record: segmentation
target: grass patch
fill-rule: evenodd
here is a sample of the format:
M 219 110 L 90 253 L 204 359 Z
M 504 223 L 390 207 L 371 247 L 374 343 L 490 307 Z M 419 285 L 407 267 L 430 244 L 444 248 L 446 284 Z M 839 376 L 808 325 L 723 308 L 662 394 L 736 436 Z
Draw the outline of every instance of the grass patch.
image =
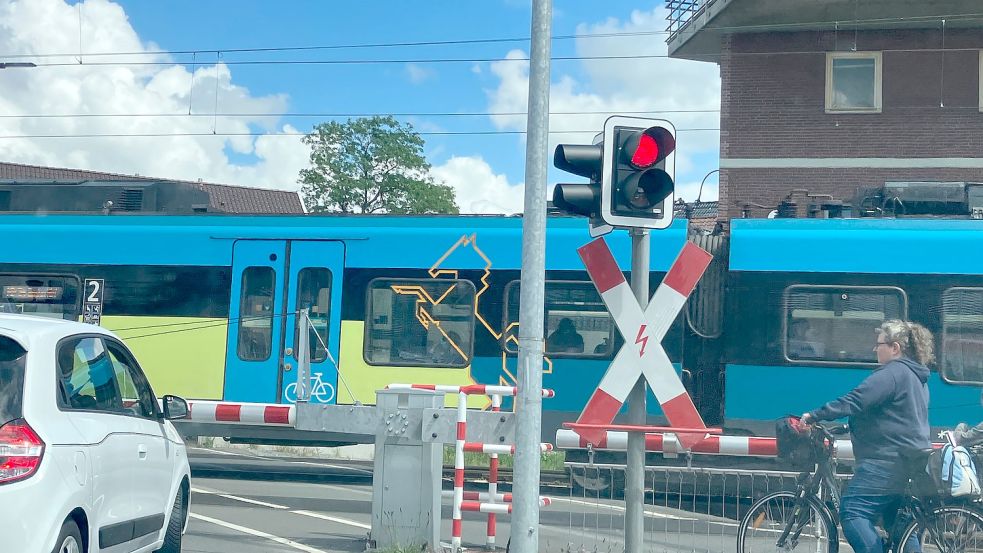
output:
M 541 454 L 541 470 L 563 470 L 565 458 L 565 451 L 550 451 Z M 465 452 L 465 467 L 485 467 L 489 466 L 490 458 L 489 454 L 479 453 Z M 450 467 L 454 467 L 455 451 L 454 446 L 445 446 L 443 453 L 443 460 L 444 466 Z M 500 468 L 514 468 L 514 457 L 510 455 L 499 455 Z

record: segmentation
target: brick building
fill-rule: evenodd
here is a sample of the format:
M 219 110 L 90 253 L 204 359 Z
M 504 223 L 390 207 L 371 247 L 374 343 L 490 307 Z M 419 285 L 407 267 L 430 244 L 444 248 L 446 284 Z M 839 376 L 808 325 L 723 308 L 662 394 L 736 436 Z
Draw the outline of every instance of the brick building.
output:
M 798 216 L 806 216 L 809 204 L 820 205 L 828 196 L 857 206 L 865 189 L 878 189 L 891 182 L 983 182 L 983 53 L 983 16 L 979 0 L 670 0 L 669 56 L 719 64 L 721 79 L 720 146 L 720 217 L 763 216 L 790 197 Z

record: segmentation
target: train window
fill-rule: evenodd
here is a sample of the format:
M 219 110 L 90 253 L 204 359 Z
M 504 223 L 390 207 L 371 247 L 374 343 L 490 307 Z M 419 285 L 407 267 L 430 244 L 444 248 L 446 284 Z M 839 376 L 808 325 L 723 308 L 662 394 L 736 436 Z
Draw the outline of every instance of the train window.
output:
M 950 383 L 983 385 L 983 288 L 960 288 L 947 289 L 943 294 L 943 326 L 941 368 L 943 378 Z
M 71 320 L 78 320 L 78 299 L 80 286 L 78 277 L 72 276 L 2 274 L 0 278 L 0 313 L 19 313 Z
M 330 298 L 332 278 L 330 270 L 323 268 L 304 268 L 299 273 L 297 309 L 309 309 L 309 317 L 311 322 L 310 341 L 310 362 L 323 362 L 327 357 L 328 334 L 330 310 Z M 294 344 L 299 343 L 296 335 Z
M 893 287 L 855 287 L 796 285 L 785 289 L 784 302 L 785 321 L 783 345 L 786 359 L 792 362 L 829 363 L 876 363 L 877 359 L 871 345 L 875 329 L 886 319 L 905 319 L 907 310 L 907 299 L 903 290 Z
M 248 267 L 243 271 L 242 278 L 239 328 L 238 337 L 238 356 L 243 361 L 264 361 L 270 357 L 272 346 L 272 328 L 274 316 L 274 303 L 275 271 L 270 267 Z
M 400 279 L 380 278 L 369 282 L 364 343 L 364 358 L 369 365 L 448 367 L 467 367 L 470 363 L 473 347 L 475 286 L 468 280 Z
M 615 327 L 609 313 L 593 283 L 578 281 L 547 281 L 545 285 L 545 309 L 544 318 L 545 354 L 555 357 L 609 357 L 613 350 Z M 520 281 L 513 281 L 506 288 L 506 310 L 507 318 L 503 335 L 506 350 L 512 352 L 518 351 L 518 336 Z

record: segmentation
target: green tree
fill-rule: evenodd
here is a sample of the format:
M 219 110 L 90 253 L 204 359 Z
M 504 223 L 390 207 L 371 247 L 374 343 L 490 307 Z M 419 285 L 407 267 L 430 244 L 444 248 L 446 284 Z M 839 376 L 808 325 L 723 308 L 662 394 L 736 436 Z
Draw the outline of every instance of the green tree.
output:
M 311 147 L 310 167 L 300 171 L 301 192 L 309 212 L 316 213 L 392 213 L 399 214 L 458 213 L 454 191 L 450 186 L 435 181 L 430 173 L 431 167 L 423 155 L 424 140 L 407 124 L 402 124 L 390 116 L 376 116 L 367 118 L 351 119 L 344 123 L 334 122 L 320 123 L 302 141 Z

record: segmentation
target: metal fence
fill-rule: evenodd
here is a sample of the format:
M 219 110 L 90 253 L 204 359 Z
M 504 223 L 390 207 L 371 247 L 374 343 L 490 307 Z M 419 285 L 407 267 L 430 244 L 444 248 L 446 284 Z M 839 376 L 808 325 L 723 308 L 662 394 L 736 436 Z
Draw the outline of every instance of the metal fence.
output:
M 789 472 L 673 466 L 669 467 L 647 467 L 645 473 L 645 552 L 668 552 L 731 553 L 735 551 L 738 521 L 756 499 L 774 491 L 795 489 L 798 473 Z M 619 553 L 624 551 L 624 497 L 625 467 L 621 465 L 567 463 L 570 475 L 570 493 L 568 498 L 558 500 L 554 505 L 567 507 L 554 515 L 544 512 L 543 516 L 563 516 L 568 518 L 569 531 L 567 544 L 550 544 L 549 550 L 573 553 Z

